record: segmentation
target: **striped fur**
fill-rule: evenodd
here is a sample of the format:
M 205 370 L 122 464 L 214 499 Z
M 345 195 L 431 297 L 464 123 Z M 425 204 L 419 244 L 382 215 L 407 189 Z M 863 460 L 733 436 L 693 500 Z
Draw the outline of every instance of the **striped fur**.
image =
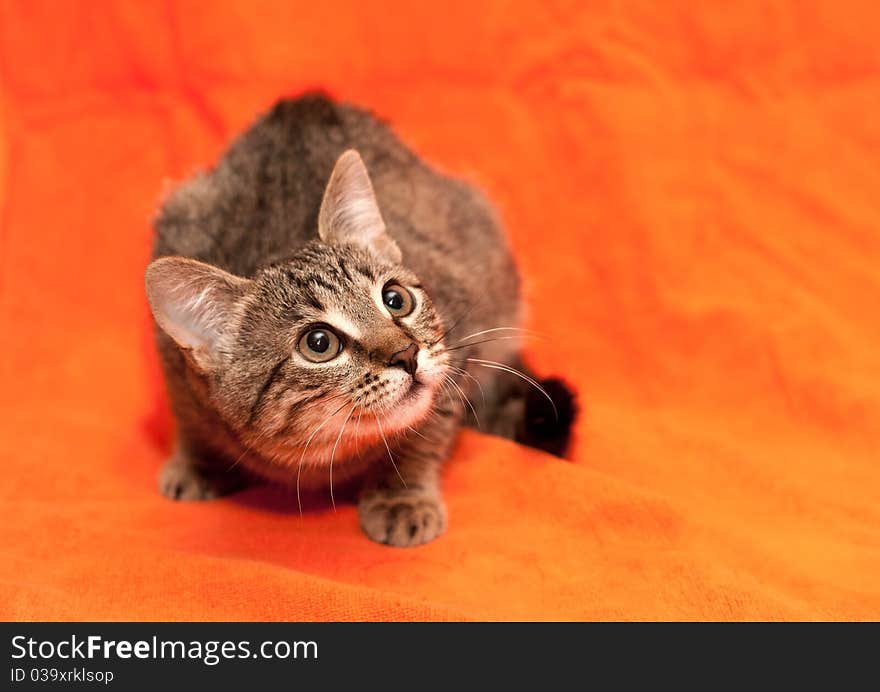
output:
M 287 484 L 304 491 L 325 488 L 332 498 L 334 484 L 350 481 L 360 485 L 359 515 L 369 538 L 393 545 L 414 545 L 436 538 L 446 527 L 446 514 L 439 489 L 439 469 L 467 415 L 494 420 L 511 386 L 499 384 L 505 373 L 474 366 L 469 357 L 511 364 L 518 359 L 518 340 L 486 338 L 467 348 L 457 343 L 466 335 L 500 327 L 518 327 L 521 312 L 518 275 L 502 231 L 490 207 L 474 188 L 435 172 L 408 150 L 381 121 L 360 110 L 315 95 L 280 102 L 232 145 L 215 168 L 181 185 L 165 200 L 156 223 L 155 259 L 146 272 L 147 293 L 158 326 L 157 341 L 178 426 L 178 443 L 160 478 L 162 493 L 181 500 L 214 497 L 257 477 Z M 300 339 L 317 324 L 336 332 L 343 348 L 334 359 L 319 364 L 304 357 Z M 416 302 L 411 315 L 395 316 L 383 305 L 382 290 L 391 283 L 406 287 Z M 417 346 L 414 374 L 393 365 L 395 353 L 412 353 Z M 496 430 L 514 427 L 506 420 Z

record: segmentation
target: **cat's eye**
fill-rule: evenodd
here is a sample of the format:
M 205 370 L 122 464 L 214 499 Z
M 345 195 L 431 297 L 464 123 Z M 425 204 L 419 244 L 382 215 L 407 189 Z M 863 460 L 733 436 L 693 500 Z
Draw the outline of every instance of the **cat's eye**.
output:
M 385 286 L 382 292 L 382 301 L 389 313 L 396 317 L 401 317 L 409 315 L 413 310 L 415 306 L 415 301 L 411 293 L 405 288 L 397 284 L 392 283 Z
M 308 330 L 301 338 L 298 345 L 299 352 L 308 360 L 315 362 L 326 362 L 336 357 L 342 349 L 342 345 L 338 336 L 330 329 L 323 327 L 318 327 Z

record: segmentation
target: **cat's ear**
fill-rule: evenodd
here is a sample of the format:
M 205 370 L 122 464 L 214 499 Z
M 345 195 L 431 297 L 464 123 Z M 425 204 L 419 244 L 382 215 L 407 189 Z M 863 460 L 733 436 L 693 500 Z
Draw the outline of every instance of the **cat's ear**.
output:
M 323 242 L 333 245 L 356 245 L 368 250 L 385 261 L 397 264 L 403 259 L 399 247 L 387 231 L 379 209 L 368 173 L 360 156 L 355 150 L 347 150 L 338 159 L 324 193 L 318 220 L 319 236 Z
M 197 365 L 208 370 L 216 362 L 217 348 L 221 339 L 225 333 L 236 303 L 244 294 L 251 282 L 204 263 L 181 257 L 164 257 L 151 263 L 147 269 L 145 277 L 147 297 L 156 322 L 181 347 L 190 352 Z

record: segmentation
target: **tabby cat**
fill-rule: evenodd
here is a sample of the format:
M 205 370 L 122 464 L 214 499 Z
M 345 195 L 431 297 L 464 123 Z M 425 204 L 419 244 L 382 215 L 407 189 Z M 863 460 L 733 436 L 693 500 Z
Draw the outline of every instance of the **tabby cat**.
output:
M 573 398 L 560 381 L 535 382 L 519 359 L 522 311 L 517 271 L 502 230 L 490 206 L 474 188 L 433 171 L 397 139 L 388 126 L 365 111 L 313 94 L 279 103 L 233 143 L 214 169 L 183 183 L 165 200 L 157 220 L 153 259 L 146 272 L 146 292 L 157 326 L 157 343 L 177 424 L 176 447 L 160 474 L 160 492 L 173 499 L 207 499 L 238 489 L 250 480 L 267 479 L 301 489 L 326 489 L 334 506 L 333 485 L 351 481 L 359 487 L 358 513 L 362 529 L 372 540 L 399 547 L 428 542 L 443 533 L 448 521 L 439 486 L 439 471 L 463 423 L 479 421 L 482 429 L 562 454 L 575 411 Z

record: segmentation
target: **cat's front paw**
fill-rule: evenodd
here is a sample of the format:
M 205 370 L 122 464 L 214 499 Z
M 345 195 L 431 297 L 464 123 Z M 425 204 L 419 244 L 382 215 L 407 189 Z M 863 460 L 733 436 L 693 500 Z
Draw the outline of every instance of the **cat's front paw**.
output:
M 361 498 L 358 504 L 358 510 L 361 527 L 368 537 L 379 543 L 399 547 L 411 547 L 431 541 L 441 535 L 446 530 L 446 510 L 439 496 L 424 491 L 394 490 L 379 490 L 369 492 Z
M 196 467 L 189 463 L 172 458 L 162 468 L 159 475 L 159 489 L 162 495 L 173 500 L 210 500 L 227 493 L 231 490 L 228 484 L 202 474 Z

